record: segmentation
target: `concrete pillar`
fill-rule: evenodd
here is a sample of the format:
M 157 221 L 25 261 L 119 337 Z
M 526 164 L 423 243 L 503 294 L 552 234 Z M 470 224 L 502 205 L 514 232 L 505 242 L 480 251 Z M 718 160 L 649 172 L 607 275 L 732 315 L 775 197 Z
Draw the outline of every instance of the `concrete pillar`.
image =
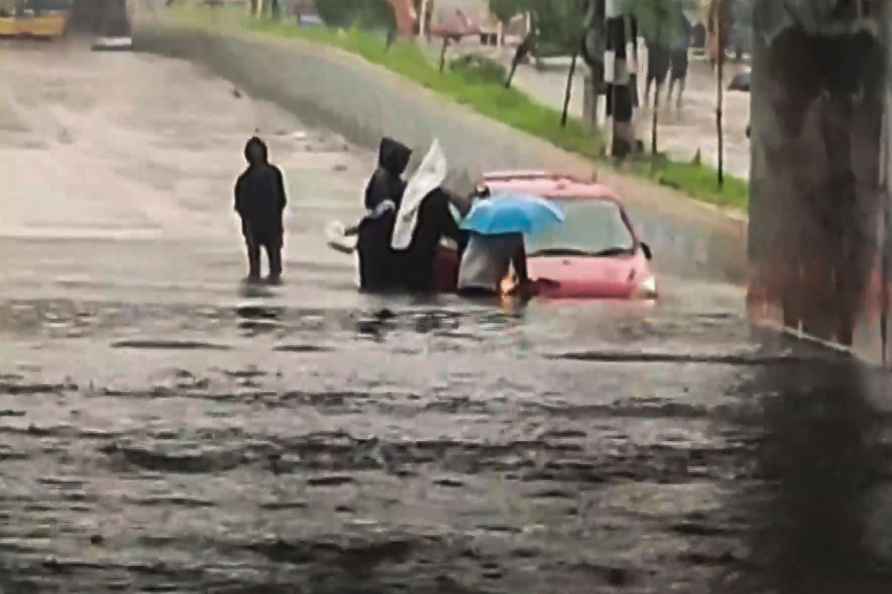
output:
M 848 19 L 829 30 L 805 30 L 795 23 L 773 28 L 772 35 L 755 35 L 752 77 L 752 159 L 749 238 L 751 276 L 749 298 L 751 313 L 820 339 L 871 351 L 862 353 L 876 360 L 878 353 L 874 339 L 863 332 L 879 335 L 879 310 L 876 292 L 880 246 L 879 230 L 883 212 L 879 159 L 886 89 L 880 40 Z M 759 3 L 768 10 L 776 8 L 770 0 Z
M 878 292 L 880 321 L 879 331 L 880 337 L 881 361 L 888 366 L 892 360 L 892 308 L 892 75 L 886 72 L 884 125 L 880 155 L 882 219 L 880 225 L 881 257 L 878 263 L 878 281 L 880 285 Z M 892 6 L 887 2 L 882 4 L 880 21 L 882 25 L 881 34 L 886 51 L 887 69 L 892 62 Z

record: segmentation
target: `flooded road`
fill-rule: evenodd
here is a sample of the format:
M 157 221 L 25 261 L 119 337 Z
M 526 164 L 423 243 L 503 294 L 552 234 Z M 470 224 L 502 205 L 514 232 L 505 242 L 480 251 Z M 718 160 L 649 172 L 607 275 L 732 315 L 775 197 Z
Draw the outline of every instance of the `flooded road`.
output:
M 351 260 L 324 247 L 322 228 L 330 220 L 358 216 L 361 190 L 375 157 L 328 132 L 307 129 L 299 119 L 185 63 L 147 56 L 91 54 L 73 41 L 70 46 L 1 47 L 0 77 L 14 81 L 0 96 L 0 173 L 6 181 L 0 215 L 0 587 L 7 592 L 417 592 L 460 593 L 705 592 L 888 592 L 891 584 L 888 378 L 835 356 L 753 333 L 744 319 L 742 289 L 665 277 L 660 304 L 491 303 L 358 295 Z M 285 286 L 248 288 L 231 194 L 245 138 L 257 128 L 269 141 L 273 160 L 284 168 L 290 191 Z

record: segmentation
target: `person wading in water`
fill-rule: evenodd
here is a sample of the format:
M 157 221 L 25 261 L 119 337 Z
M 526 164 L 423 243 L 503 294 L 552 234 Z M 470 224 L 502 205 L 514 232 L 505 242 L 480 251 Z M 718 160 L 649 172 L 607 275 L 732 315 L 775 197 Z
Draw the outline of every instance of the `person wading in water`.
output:
M 399 279 L 400 273 L 399 264 L 390 243 L 396 218 L 406 187 L 406 182 L 402 177 L 408 166 L 412 152 L 407 146 L 391 138 L 384 137 L 380 144 L 378 165 L 366 187 L 364 204 L 368 213 L 357 226 L 347 230 L 348 235 L 358 234 L 357 250 L 359 255 L 360 273 L 360 284 L 363 290 L 374 291 L 384 291 L 397 289 L 400 285 Z
M 242 231 L 246 241 L 249 265 L 249 282 L 256 282 L 261 278 L 261 248 L 265 249 L 269 262 L 269 282 L 278 283 L 282 276 L 283 216 L 287 201 L 283 176 L 280 170 L 268 162 L 268 149 L 263 141 L 255 136 L 248 140 L 244 153 L 249 166 L 238 178 L 235 188 L 235 210 L 240 215 L 242 223 Z

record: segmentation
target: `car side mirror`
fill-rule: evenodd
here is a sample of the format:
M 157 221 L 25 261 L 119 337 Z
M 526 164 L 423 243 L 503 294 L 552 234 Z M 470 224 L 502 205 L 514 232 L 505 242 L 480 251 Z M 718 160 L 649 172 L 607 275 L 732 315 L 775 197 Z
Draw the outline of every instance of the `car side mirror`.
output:
M 653 259 L 653 255 L 651 247 L 646 243 L 642 242 L 640 243 L 642 251 L 648 261 Z

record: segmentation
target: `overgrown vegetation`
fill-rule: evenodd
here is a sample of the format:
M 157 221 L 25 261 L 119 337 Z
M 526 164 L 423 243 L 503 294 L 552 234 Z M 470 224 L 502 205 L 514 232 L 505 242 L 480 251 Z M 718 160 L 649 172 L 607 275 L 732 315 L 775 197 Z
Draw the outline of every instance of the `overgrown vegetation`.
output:
M 636 173 L 644 177 L 650 178 L 662 185 L 676 189 L 699 200 L 719 206 L 746 211 L 749 203 L 749 186 L 745 180 L 725 175 L 723 188 L 719 190 L 717 186 L 717 169 L 692 162 L 688 163 L 667 160 L 661 156 L 653 163 L 650 158 L 634 161 L 633 168 Z
M 495 85 L 501 85 L 507 76 L 506 68 L 500 63 L 487 57 L 476 54 L 466 54 L 453 59 L 450 63 L 450 70 L 462 76 L 470 83 L 478 84 L 481 83 Z
M 325 0 L 316 4 L 319 15 L 327 25 L 334 27 L 351 27 L 355 26 L 373 29 L 384 29 L 389 30 L 394 28 L 395 24 L 393 12 L 388 0 Z
M 600 137 L 594 136 L 585 130 L 581 121 L 571 118 L 566 128 L 560 128 L 560 111 L 537 103 L 516 89 L 505 89 L 500 83 L 503 78 L 493 81 L 493 66 L 482 66 L 483 62 L 476 59 L 477 67 L 448 68 L 442 75 L 421 49 L 413 43 L 397 42 L 388 49 L 382 36 L 355 28 L 337 31 L 328 29 L 304 29 L 267 20 L 244 19 L 240 21 L 242 26 L 252 31 L 327 44 L 361 56 L 368 61 L 386 68 L 474 110 L 481 114 L 548 141 L 564 149 L 592 158 L 603 157 L 603 143 Z
M 421 48 L 412 42 L 397 42 L 388 49 L 384 35 L 359 29 L 298 28 L 291 24 L 248 18 L 236 13 L 195 8 L 178 10 L 180 21 L 217 30 L 223 27 L 233 27 L 283 38 L 294 38 L 339 48 L 385 68 L 492 119 L 547 141 L 560 148 L 606 164 L 603 138 L 587 130 L 579 119 L 570 118 L 566 127 L 560 127 L 561 111 L 539 104 L 515 89 L 507 89 L 493 79 L 493 73 L 488 66 L 468 67 L 459 62 L 441 74 Z M 676 189 L 702 201 L 725 207 L 746 209 L 748 201 L 748 187 L 746 181 L 726 176 L 724 187 L 719 189 L 716 183 L 716 169 L 696 163 L 679 163 L 660 158 L 654 163 L 646 156 L 639 161 L 631 161 L 624 167 L 627 171 Z

